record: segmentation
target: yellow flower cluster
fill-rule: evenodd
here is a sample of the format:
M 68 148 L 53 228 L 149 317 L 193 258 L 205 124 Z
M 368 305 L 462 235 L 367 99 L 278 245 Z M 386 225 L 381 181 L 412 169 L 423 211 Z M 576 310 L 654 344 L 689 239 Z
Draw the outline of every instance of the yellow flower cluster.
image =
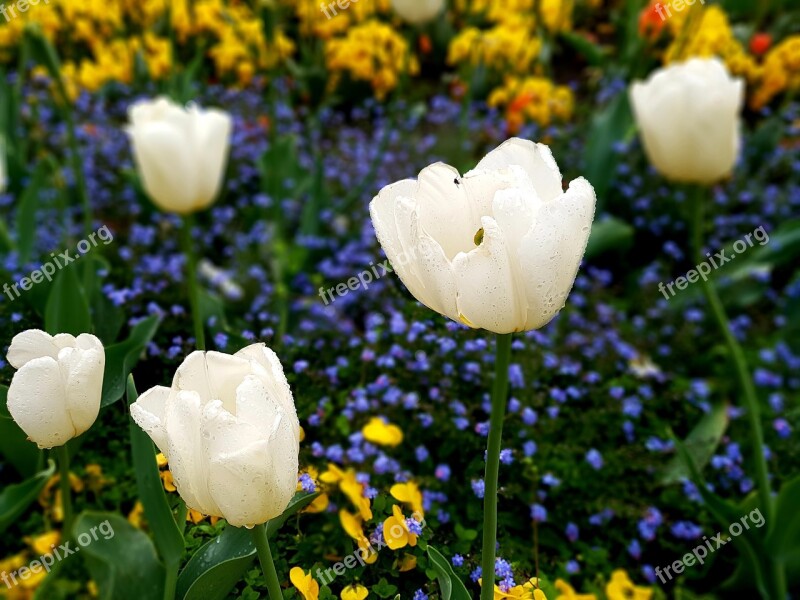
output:
M 475 27 L 467 27 L 454 37 L 449 46 L 447 61 L 451 66 L 465 63 L 475 66 L 483 66 L 501 73 L 523 74 L 531 71 L 541 50 L 541 41 L 535 34 L 535 21 L 531 16 L 513 18 L 509 18 L 487 30 L 481 30 Z
M 407 71 L 411 76 L 419 72 L 419 64 L 403 36 L 389 25 L 375 20 L 370 20 L 349 29 L 345 37 L 331 39 L 327 43 L 325 49 L 327 67 L 332 74 L 331 85 L 336 86 L 345 72 L 354 80 L 368 82 L 376 95 L 380 100 L 396 87 L 402 74 Z
M 63 0 L 22 13 L 0 29 L 0 61 L 8 61 L 18 46 L 26 24 L 36 23 L 61 50 L 64 74 L 69 93 L 74 96 L 79 89 L 96 90 L 109 81 L 132 82 L 137 59 L 143 61 L 151 77 L 158 80 L 169 74 L 172 63 L 172 47 L 169 39 L 152 33 L 149 28 L 168 15 L 175 34 L 175 44 L 182 45 L 197 41 L 198 47 L 205 46 L 207 54 L 214 64 L 217 77 L 230 77 L 243 84 L 250 81 L 256 71 L 270 68 L 283 61 L 294 52 L 294 43 L 280 31 L 276 31 L 273 39 L 268 42 L 259 15 L 243 3 L 220 0 L 96 0 Z
M 769 51 L 764 60 L 760 74 L 758 84 L 749 104 L 755 108 L 759 108 L 767 104 L 777 95 L 787 90 L 795 90 L 800 89 L 800 35 L 794 35 L 785 39 Z
M 535 7 L 535 0 L 455 0 L 454 7 L 457 13 L 464 15 L 481 16 L 491 22 L 501 22 L 519 15 L 526 13 L 532 14 Z
M 508 77 L 504 85 L 492 91 L 488 100 L 488 104 L 493 107 L 499 107 L 505 110 L 508 127 L 511 133 L 516 133 L 524 123 L 532 121 L 545 127 L 555 121 L 567 121 L 572 115 L 574 104 L 574 97 L 572 92 L 568 87 L 557 85 L 549 79 L 541 77 L 528 77 L 522 78 Z
M 542 21 L 545 27 L 552 33 L 568 31 L 572 30 L 572 21 L 574 4 L 574 0 L 540 0 L 539 10 Z
M 379 14 L 388 13 L 390 6 L 389 0 L 359 0 L 350 3 L 346 10 L 341 10 L 334 1 L 333 8 L 329 8 L 330 0 L 283 0 L 283 4 L 294 8 L 295 14 L 299 22 L 301 34 L 326 40 L 346 32 L 350 26 L 363 22 Z

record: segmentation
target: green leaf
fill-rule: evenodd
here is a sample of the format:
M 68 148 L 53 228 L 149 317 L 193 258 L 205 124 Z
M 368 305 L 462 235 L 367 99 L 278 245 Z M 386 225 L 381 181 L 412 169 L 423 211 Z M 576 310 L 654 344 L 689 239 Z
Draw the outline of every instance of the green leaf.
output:
M 154 335 L 159 325 L 159 318 L 154 315 L 144 319 L 132 328 L 131 332 L 126 340 L 110 346 L 106 347 L 106 359 L 101 406 L 108 406 L 121 398 L 125 390 L 126 380 L 131 371 L 138 361 L 143 351 Z
M 587 259 L 593 258 L 610 250 L 620 249 L 622 250 L 626 249 L 632 245 L 634 236 L 634 228 L 627 223 L 614 217 L 610 217 L 593 224 L 585 253 Z
M 396 594 L 398 589 L 397 586 L 390 584 L 385 578 L 381 578 L 378 583 L 371 586 L 370 591 L 376 595 L 381 598 L 389 598 Z
M 221 534 L 204 545 L 194 554 L 182 571 L 178 579 L 176 598 L 187 600 L 224 600 L 233 586 L 240 581 L 256 557 L 256 550 L 249 530 L 228 525 Z M 267 528 L 267 535 L 271 538 L 289 517 L 305 507 L 318 497 L 319 493 L 306 494 L 298 493 L 294 497 L 282 515 L 270 521 Z
M 786 482 L 782 487 L 775 502 L 775 513 L 769 528 L 766 544 L 771 555 L 778 560 L 785 560 L 800 555 L 800 512 L 798 508 L 798 499 L 800 499 L 800 476 Z
M 180 561 L 184 550 L 185 542 L 169 504 L 162 484 L 157 463 L 155 446 L 147 434 L 129 416 L 133 464 L 137 482 L 138 495 L 142 502 L 146 518 L 160 556 L 166 565 L 177 565 Z M 134 403 L 138 397 L 133 377 L 131 374 L 128 378 L 127 392 L 129 405 Z
M 7 399 L 8 387 L 0 384 L 0 453 L 20 474 L 25 479 L 37 470 L 42 452 L 36 445 L 28 440 L 27 436 L 10 416 L 7 407 Z
M 591 125 L 584 156 L 584 175 L 594 188 L 597 198 L 598 207 L 602 206 L 614 176 L 619 156 L 613 147 L 616 143 L 624 139 L 633 122 L 633 119 L 627 93 L 620 93 L 606 108 L 596 114 Z
M 36 228 L 37 224 L 36 215 L 41 190 L 47 178 L 49 167 L 47 161 L 40 161 L 34 170 L 28 185 L 19 200 L 16 216 L 17 245 L 22 265 L 30 260 L 33 247 L 36 237 Z
M 81 544 L 80 553 L 92 578 L 99 587 L 99 600 L 162 600 L 165 570 L 158 560 L 153 543 L 145 533 L 135 528 L 124 518 L 114 513 L 84 512 L 77 518 L 73 531 L 73 538 Z M 91 543 L 82 544 L 81 539 L 91 539 Z
M 75 263 L 67 265 L 57 274 L 49 294 L 45 311 L 45 329 L 49 334 L 68 333 L 76 336 L 82 333 L 87 333 L 92 331 L 91 317 L 87 300 L 79 280 Z
M 605 52 L 601 47 L 588 39 L 585 35 L 575 32 L 563 32 L 559 35 L 567 44 L 575 49 L 586 60 L 589 65 L 596 66 L 601 66 L 605 61 Z
M 50 461 L 47 469 L 28 480 L 21 483 L 5 486 L 0 494 L 0 534 L 9 527 L 27 508 L 38 496 L 42 489 L 55 472 L 55 463 Z
M 727 404 L 721 403 L 715 405 L 710 412 L 705 414 L 684 440 L 684 445 L 698 469 L 702 470 L 710 460 L 719 444 L 729 424 L 728 409 Z M 664 470 L 661 479 L 662 485 L 668 485 L 676 483 L 682 479 L 690 477 L 690 468 L 682 458 L 681 454 L 677 454 L 670 462 Z
M 449 562 L 433 546 L 428 546 L 428 555 L 432 565 L 436 573 L 440 588 L 442 600 L 470 600 L 470 596 L 466 588 L 463 583 L 453 570 Z

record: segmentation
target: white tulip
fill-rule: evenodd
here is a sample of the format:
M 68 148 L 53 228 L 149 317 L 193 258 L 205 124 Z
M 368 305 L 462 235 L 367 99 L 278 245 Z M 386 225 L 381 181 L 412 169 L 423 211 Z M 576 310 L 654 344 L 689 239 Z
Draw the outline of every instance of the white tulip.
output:
M 483 158 L 475 169 L 462 176 L 451 166 L 439 162 L 424 169 L 416 180 L 406 179 L 383 188 L 369 206 L 377 236 L 392 266 L 411 293 L 426 306 L 467 326 L 502 333 L 535 329 L 547 324 L 565 304 L 586 246 L 594 213 L 595 191 L 583 177 L 572 181 L 564 193 L 561 174 L 548 146 L 513 137 Z
M 394 11 L 404 20 L 413 25 L 420 25 L 428 22 L 434 19 L 442 10 L 445 4 L 445 0 L 392 0 L 391 4 Z
M 630 91 L 630 98 L 647 156 L 656 170 L 671 180 L 689 183 L 712 184 L 729 175 L 734 167 L 740 148 L 740 115 L 743 103 L 744 84 L 741 79 L 732 78 L 721 61 L 716 58 L 693 58 L 687 62 L 656 70 L 645 83 L 635 82 Z
M 80 334 L 77 338 L 68 334 L 50 335 L 40 330 L 32 329 L 18 334 L 13 338 L 6 359 L 16 370 L 8 391 L 7 407 L 12 417 L 29 438 L 41 448 L 49 448 L 60 446 L 89 429 L 97 418 L 101 402 L 105 360 L 104 348 L 99 339 L 90 334 Z
M 277 355 L 262 344 L 253 344 L 232 355 L 212 351 L 191 353 L 177 369 L 171 388 L 156 386 L 140 396 L 131 407 L 132 418 L 152 439 L 167 458 L 178 491 L 189 507 L 204 514 L 224 517 L 231 525 L 251 527 L 281 515 L 296 491 L 299 447 L 299 424 L 291 392 Z
M 162 97 L 155 100 L 140 101 L 129 109 L 129 125 L 125 128 L 132 141 L 134 159 L 145 190 L 155 204 L 163 210 L 180 214 L 188 214 L 208 207 L 219 193 L 228 156 L 232 120 L 228 113 L 216 109 L 203 110 L 193 104 L 185 108 Z

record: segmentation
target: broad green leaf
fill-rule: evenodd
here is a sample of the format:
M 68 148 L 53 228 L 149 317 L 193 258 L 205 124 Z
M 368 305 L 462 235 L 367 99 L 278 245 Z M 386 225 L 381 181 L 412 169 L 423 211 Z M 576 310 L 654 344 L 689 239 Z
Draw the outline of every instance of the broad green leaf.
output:
M 56 276 L 48 297 L 45 313 L 45 329 L 49 334 L 68 333 L 76 336 L 82 333 L 88 333 L 92 331 L 91 319 L 88 302 L 78 277 L 76 264 L 69 264 L 59 271 Z
M 31 259 L 32 250 L 36 239 L 36 228 L 37 224 L 36 213 L 39 203 L 40 193 L 46 181 L 50 165 L 45 161 L 40 161 L 34 170 L 27 186 L 21 196 L 17 208 L 16 217 L 17 247 L 22 265 L 26 263 Z
M 624 250 L 631 246 L 634 236 L 634 228 L 627 223 L 614 217 L 611 217 L 593 224 L 590 236 L 587 245 L 585 256 L 588 259 L 595 257 L 607 251 L 618 249 Z
M 114 513 L 84 512 L 77 518 L 73 531 L 73 538 L 81 544 L 80 553 L 92 578 L 97 584 L 99 591 L 99 600 L 162 600 L 163 595 L 165 571 L 163 566 L 158 560 L 154 546 L 148 536 L 143 532 L 135 528 L 123 517 Z M 91 540 L 85 546 L 81 540 Z
M 593 118 L 584 155 L 584 175 L 594 188 L 596 193 L 598 206 L 602 206 L 614 176 L 619 158 L 618 153 L 614 151 L 614 145 L 624 139 L 633 122 L 631 110 L 626 92 L 621 93 Z
M 429 558 L 433 567 L 436 572 L 440 588 L 442 600 L 470 600 L 470 595 L 461 579 L 456 575 L 447 559 L 433 547 L 429 545 L 427 550 Z
M 180 574 L 178 581 L 176 598 L 184 600 L 222 600 L 226 598 L 230 590 L 244 575 L 256 557 L 256 550 L 249 530 L 228 525 L 220 535 L 203 546 L 194 554 Z M 267 528 L 267 535 L 271 538 L 288 518 L 309 504 L 318 497 L 318 493 L 307 494 L 297 493 L 281 516 L 270 521 Z
M 160 556 L 166 565 L 176 565 L 180 562 L 185 544 L 182 532 L 177 525 L 175 517 L 169 505 L 161 480 L 156 459 L 155 446 L 147 434 L 129 416 L 133 464 L 136 477 L 138 493 L 143 505 L 146 518 Z M 129 375 L 127 389 L 128 401 L 129 405 L 135 402 L 138 395 L 132 375 Z
M 583 34 L 575 32 L 563 32 L 559 35 L 566 43 L 577 51 L 581 55 L 582 55 L 589 65 L 596 66 L 601 66 L 605 61 L 605 52 L 603 48 L 591 41 Z
M 55 463 L 50 461 L 47 469 L 28 480 L 21 483 L 5 486 L 0 494 L 0 534 L 4 531 L 20 516 L 37 497 L 42 489 L 55 472 Z
M 126 380 L 147 345 L 153 337 L 159 325 L 159 318 L 154 315 L 144 319 L 132 328 L 131 332 L 127 339 L 106 348 L 106 361 L 104 375 L 101 406 L 106 406 L 115 402 L 121 398 L 125 390 Z
M 729 424 L 728 409 L 727 404 L 720 403 L 714 406 L 711 410 L 703 416 L 684 441 L 684 446 L 691 456 L 694 464 L 700 471 L 709 462 L 720 442 Z M 670 462 L 664 470 L 661 480 L 662 485 L 670 485 L 690 476 L 689 466 L 684 462 L 679 453 Z
M 800 502 L 800 477 L 796 477 L 783 485 L 776 500 L 773 521 L 769 526 L 769 531 L 766 544 L 771 555 L 780 561 L 800 554 L 800 510 L 798 510 L 798 502 Z
M 5 460 L 13 466 L 23 478 L 29 477 L 37 470 L 42 452 L 35 444 L 28 440 L 27 436 L 12 419 L 7 408 L 7 399 L 8 387 L 0 384 L 0 452 Z

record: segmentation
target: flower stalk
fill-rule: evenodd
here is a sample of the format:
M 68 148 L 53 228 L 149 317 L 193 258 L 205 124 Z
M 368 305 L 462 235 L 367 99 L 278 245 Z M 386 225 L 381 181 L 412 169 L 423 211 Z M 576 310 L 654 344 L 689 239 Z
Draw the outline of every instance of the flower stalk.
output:
M 69 453 L 66 444 L 56 447 L 56 453 L 58 458 L 59 472 L 59 483 L 61 495 L 61 501 L 63 513 L 63 537 L 68 540 L 72 534 L 72 506 L 69 473 Z
M 267 537 L 267 523 L 257 525 L 251 530 L 259 559 L 266 580 L 270 600 L 282 600 L 282 594 L 280 584 Z
M 508 385 L 508 374 L 511 350 L 512 334 L 497 334 L 496 344 L 495 378 L 492 391 L 490 425 L 486 459 L 485 476 L 483 540 L 482 547 L 482 579 L 481 600 L 494 600 L 494 578 L 496 551 L 497 523 L 497 496 L 502 432 L 505 415 Z
M 181 229 L 181 241 L 182 249 L 186 258 L 187 279 L 190 307 L 193 323 L 197 349 L 202 350 L 206 350 L 203 322 L 200 312 L 200 300 L 199 287 L 197 277 L 197 260 L 194 250 L 191 232 L 192 226 L 192 218 L 188 215 L 183 217 Z

